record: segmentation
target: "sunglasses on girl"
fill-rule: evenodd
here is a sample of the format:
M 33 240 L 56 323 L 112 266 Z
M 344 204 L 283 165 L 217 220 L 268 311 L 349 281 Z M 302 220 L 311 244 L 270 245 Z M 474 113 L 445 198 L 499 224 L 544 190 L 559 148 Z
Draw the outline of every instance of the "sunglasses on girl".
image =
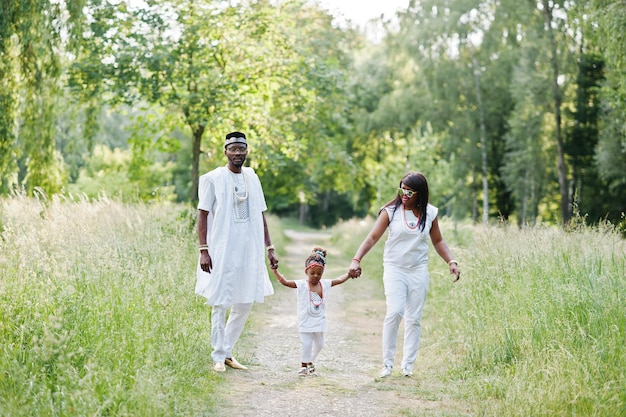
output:
M 416 192 L 411 190 L 400 188 L 398 188 L 398 194 L 401 195 L 408 196 L 406 197 L 411 198 Z

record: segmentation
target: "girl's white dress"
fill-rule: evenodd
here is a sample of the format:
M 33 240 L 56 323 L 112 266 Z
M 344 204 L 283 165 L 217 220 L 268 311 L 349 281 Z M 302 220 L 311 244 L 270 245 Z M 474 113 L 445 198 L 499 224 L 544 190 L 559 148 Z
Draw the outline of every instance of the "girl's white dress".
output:
M 326 313 L 325 309 L 326 305 L 326 298 L 332 285 L 332 279 L 321 279 L 323 297 L 321 299 L 316 292 L 311 292 L 309 288 L 308 280 L 303 279 L 294 281 L 297 287 L 297 320 L 299 332 L 303 333 L 314 332 L 325 332 L 327 328 Z

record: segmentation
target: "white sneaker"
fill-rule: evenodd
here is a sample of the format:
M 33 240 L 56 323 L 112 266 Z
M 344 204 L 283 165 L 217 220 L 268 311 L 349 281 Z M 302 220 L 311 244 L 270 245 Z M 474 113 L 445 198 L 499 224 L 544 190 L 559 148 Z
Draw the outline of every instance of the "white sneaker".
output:
M 413 372 L 407 368 L 404 368 L 402 371 L 402 375 L 405 377 L 412 378 L 413 376 Z
M 215 362 L 214 366 L 214 370 L 217 372 L 225 372 L 225 366 L 224 362 Z
M 386 378 L 392 375 L 392 368 L 391 366 L 385 365 L 383 369 L 381 371 L 379 375 L 380 378 Z

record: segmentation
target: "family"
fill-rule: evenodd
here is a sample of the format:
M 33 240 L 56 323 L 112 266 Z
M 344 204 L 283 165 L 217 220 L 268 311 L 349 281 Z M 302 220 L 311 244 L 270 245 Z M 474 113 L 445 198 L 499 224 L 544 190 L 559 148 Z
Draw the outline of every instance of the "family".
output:
M 400 322 L 404 319 L 404 342 L 400 368 L 403 376 L 412 377 L 421 334 L 421 318 L 429 283 L 427 264 L 429 239 L 438 254 L 447 264 L 455 283 L 460 277 L 460 270 L 441 234 L 437 218 L 438 209 L 430 204 L 427 179 L 420 172 L 410 172 L 401 177 L 395 198 L 381 208 L 374 226 L 358 248 L 346 273 L 334 279 L 323 279 L 327 253 L 324 248 L 315 247 L 304 263 L 305 279 L 287 280 L 278 270 L 279 264 L 264 215 L 267 208 L 260 180 L 253 169 L 243 166 L 248 153 L 246 134 L 232 131 L 225 136 L 224 153 L 228 161 L 226 166 L 217 168 L 201 176 L 199 181 L 197 230 L 200 251 L 195 292 L 207 299 L 206 304 L 211 306 L 211 333 L 212 357 L 215 372 L 225 372 L 226 366 L 236 369 L 248 369 L 234 358 L 233 349 L 241 334 L 254 302 L 261 303 L 274 292 L 265 263 L 265 253 L 278 282 L 297 291 L 297 318 L 301 341 L 301 363 L 297 374 L 302 377 L 317 375 L 313 362 L 323 347 L 326 328 L 325 304 L 331 288 L 361 275 L 361 261 L 387 230 L 388 234 L 383 253 L 383 279 L 386 302 L 386 314 L 383 325 L 381 379 L 392 375 Z

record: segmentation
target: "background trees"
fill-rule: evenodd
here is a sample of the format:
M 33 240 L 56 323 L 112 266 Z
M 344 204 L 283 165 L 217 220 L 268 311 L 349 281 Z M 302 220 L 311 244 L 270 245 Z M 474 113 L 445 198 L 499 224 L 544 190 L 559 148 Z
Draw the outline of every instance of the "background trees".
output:
M 251 144 L 250 163 L 260 172 L 271 211 L 321 225 L 374 211 L 393 196 L 394 184 L 408 168 L 423 171 L 432 182 L 433 202 L 450 215 L 480 222 L 512 218 L 519 226 L 544 221 L 567 223 L 573 213 L 588 216 L 588 221 L 620 220 L 626 191 L 625 70 L 623 32 L 626 16 L 620 1 L 532 2 L 477 0 L 407 1 L 407 9 L 391 20 L 381 22 L 387 31 L 380 42 L 373 42 L 353 28 L 337 24 L 328 13 L 311 2 L 289 0 L 277 3 L 264 0 L 239 2 L 174 0 L 52 2 L 48 0 L 3 1 L 0 22 L 0 192 L 6 194 L 19 187 L 31 192 L 37 187 L 49 193 L 62 191 L 117 194 L 126 199 L 194 200 L 199 174 L 223 163 L 222 146 L 224 133 L 235 128 L 248 132 Z

